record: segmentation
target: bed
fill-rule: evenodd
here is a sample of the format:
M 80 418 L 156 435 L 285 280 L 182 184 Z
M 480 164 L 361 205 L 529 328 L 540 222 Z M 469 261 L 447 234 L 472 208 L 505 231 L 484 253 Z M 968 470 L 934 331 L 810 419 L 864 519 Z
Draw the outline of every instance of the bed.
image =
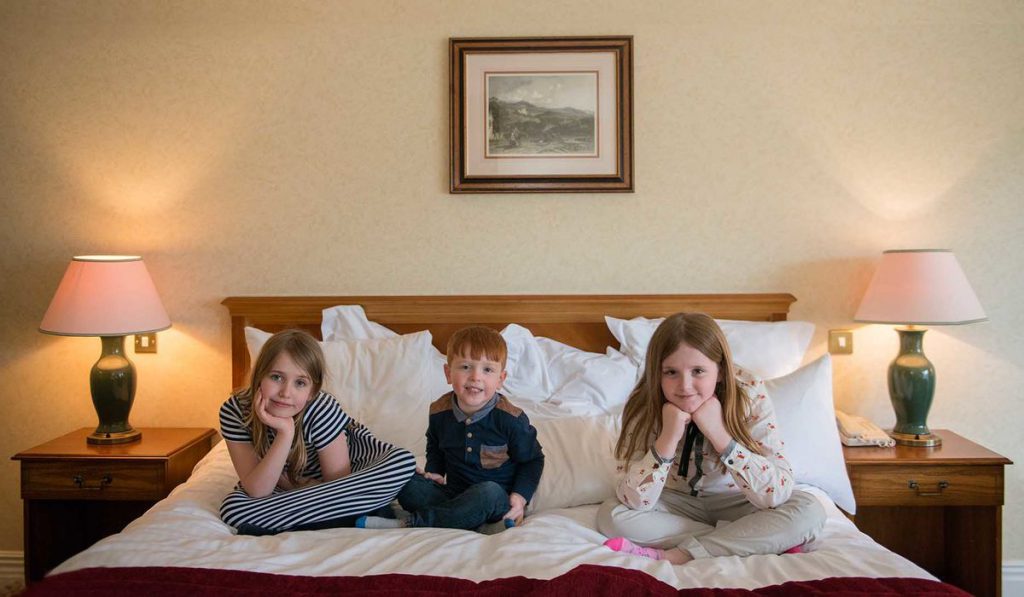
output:
M 854 509 L 831 414 L 831 371 L 826 356 L 808 364 L 800 350 L 811 339 L 806 325 L 786 321 L 794 297 L 788 294 L 723 294 L 707 295 L 388 296 L 234 297 L 224 300 L 231 318 L 232 385 L 243 385 L 252 350 L 271 332 L 292 327 L 305 328 L 324 341 L 329 373 L 344 407 L 384 439 L 420 444 L 427 411 L 418 409 L 435 397 L 441 353 L 450 334 L 464 325 L 483 324 L 502 330 L 510 345 L 508 394 L 532 416 L 548 459 L 543 479 L 523 525 L 491 537 L 466 531 L 434 529 L 331 529 L 255 537 L 238 536 L 217 517 L 220 501 L 238 481 L 222 441 L 197 465 L 189 480 L 118 534 L 101 541 L 57 567 L 46 580 L 31 587 L 30 594 L 62 594 L 66 592 L 223 594 L 233 588 L 247 593 L 352 591 L 382 594 L 468 592 L 483 594 L 711 594 L 710 587 L 730 590 L 713 594 L 812 594 L 816 591 L 844 591 L 860 594 L 965 594 L 861 534 L 834 502 L 848 499 L 847 512 Z M 801 486 L 817 496 L 829 515 L 823 535 L 800 554 L 712 558 L 677 567 L 607 550 L 594 522 L 599 502 L 613 494 L 616 470 L 609 453 L 621 404 L 637 373 L 643 335 L 659 318 L 680 311 L 704 311 L 725 322 L 742 345 L 736 357 L 759 363 L 768 376 L 775 353 L 792 352 L 780 370 L 794 369 L 774 380 L 795 427 L 819 426 L 826 435 L 803 438 L 817 454 L 840 454 L 826 470 L 806 459 Z M 414 364 L 405 388 L 395 383 L 397 364 Z M 796 349 L 765 350 L 765 342 L 790 342 L 798 336 Z M 805 398 L 816 391 L 827 404 L 814 406 Z M 403 445 L 421 457 L 423 446 Z M 359 395 L 371 389 L 378 398 Z M 813 420 L 812 409 L 826 418 Z

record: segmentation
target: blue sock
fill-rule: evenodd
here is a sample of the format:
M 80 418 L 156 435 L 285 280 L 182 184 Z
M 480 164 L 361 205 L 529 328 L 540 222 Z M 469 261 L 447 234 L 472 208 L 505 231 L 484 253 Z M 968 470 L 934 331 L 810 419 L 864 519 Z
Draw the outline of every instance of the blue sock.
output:
M 388 518 L 377 516 L 361 516 L 356 521 L 356 528 L 378 529 L 401 528 L 406 527 L 405 520 L 395 518 Z

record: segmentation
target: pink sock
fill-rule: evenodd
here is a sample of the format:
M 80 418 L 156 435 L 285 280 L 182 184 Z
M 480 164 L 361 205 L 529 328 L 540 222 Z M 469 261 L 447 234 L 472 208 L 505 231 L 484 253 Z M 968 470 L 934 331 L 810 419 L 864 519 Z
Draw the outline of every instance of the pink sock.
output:
M 643 547 L 636 545 L 624 537 L 616 537 L 605 541 L 604 545 L 614 551 L 644 557 L 656 560 L 661 560 L 661 550 L 654 548 Z
M 783 552 L 785 554 L 799 554 L 805 552 L 805 544 L 800 544 L 789 549 Z

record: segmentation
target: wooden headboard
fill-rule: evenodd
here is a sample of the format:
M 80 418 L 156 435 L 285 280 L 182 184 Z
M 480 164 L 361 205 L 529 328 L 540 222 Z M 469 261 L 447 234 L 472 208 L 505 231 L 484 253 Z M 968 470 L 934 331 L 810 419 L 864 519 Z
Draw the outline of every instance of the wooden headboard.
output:
M 446 296 L 331 296 L 309 297 L 229 297 L 223 301 L 231 315 L 232 365 L 232 383 L 235 388 L 244 385 L 249 363 L 243 328 L 249 326 L 272 332 L 290 328 L 302 328 L 319 338 L 322 309 L 338 305 L 361 305 L 369 318 L 399 333 L 408 333 L 427 329 L 432 333 L 434 343 L 443 353 L 450 335 L 459 328 L 476 324 L 500 329 L 510 323 L 517 323 L 530 329 L 535 335 L 548 337 L 589 351 L 603 352 L 607 346 L 618 346 L 603 320 L 605 315 L 623 318 L 642 316 L 653 318 L 666 316 L 678 312 L 703 312 L 720 319 L 763 321 L 786 321 L 790 306 L 796 299 L 790 293 L 765 294 L 639 295 L 508 295 Z

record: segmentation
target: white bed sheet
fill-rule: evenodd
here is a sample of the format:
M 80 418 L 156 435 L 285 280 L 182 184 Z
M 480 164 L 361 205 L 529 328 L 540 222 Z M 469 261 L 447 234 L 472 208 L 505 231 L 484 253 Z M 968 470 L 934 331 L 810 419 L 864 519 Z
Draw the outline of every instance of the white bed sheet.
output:
M 803 554 L 710 558 L 681 566 L 615 553 L 601 545 L 605 538 L 595 529 L 596 505 L 544 511 L 528 517 L 524 525 L 490 537 L 467 531 L 440 529 L 406 529 L 384 530 L 342 529 L 286 533 L 265 537 L 238 536 L 218 518 L 219 503 L 238 481 L 222 441 L 198 464 L 191 478 L 120 533 L 105 539 L 57 567 L 53 574 L 94 567 L 174 566 L 230 569 L 294 575 L 335 576 L 398 573 L 457 577 L 476 581 L 515 576 L 544 579 L 556 577 L 583 563 L 639 569 L 675 587 L 727 587 L 756 588 L 790 581 L 842 576 L 935 578 L 929 573 L 863 535 L 821 491 L 809 488 L 825 505 L 828 517 L 823 535 Z

